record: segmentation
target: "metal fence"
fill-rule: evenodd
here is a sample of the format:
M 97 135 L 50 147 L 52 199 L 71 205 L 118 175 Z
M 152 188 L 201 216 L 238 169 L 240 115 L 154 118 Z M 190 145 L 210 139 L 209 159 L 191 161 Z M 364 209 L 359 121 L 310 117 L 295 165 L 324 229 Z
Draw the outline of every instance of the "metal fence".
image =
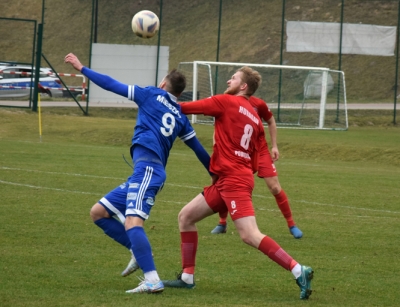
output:
M 346 76 L 348 103 L 393 103 L 395 120 L 396 113 L 398 74 L 398 30 L 395 56 L 374 56 L 351 54 L 341 54 L 340 49 L 337 54 L 287 52 L 287 21 L 301 21 L 379 25 L 398 27 L 400 21 L 399 12 L 399 0 L 272 0 L 268 1 L 212 0 L 142 0 L 136 1 L 118 0 L 94 0 L 90 1 L 72 0 L 21 0 L 19 4 L 19 17 L 44 21 L 43 44 L 42 51 L 56 71 L 64 73 L 73 72 L 63 62 L 64 56 L 70 52 L 76 53 L 85 65 L 90 65 L 90 56 L 91 42 L 119 44 L 153 45 L 168 46 L 170 55 L 169 64 L 170 69 L 177 67 L 180 62 L 201 60 L 208 61 L 235 62 L 327 67 L 336 70 L 343 70 Z M 0 61 L 30 62 L 31 51 L 22 53 L 23 43 L 14 41 L 22 31 L 8 21 L 0 20 L 0 33 L 2 37 L 0 44 Z M 161 22 L 160 34 L 150 39 L 142 39 L 133 35 L 130 24 L 133 14 L 144 9 L 152 10 L 159 15 Z M 16 17 L 12 4 L 2 3 L 0 7 L 0 17 Z

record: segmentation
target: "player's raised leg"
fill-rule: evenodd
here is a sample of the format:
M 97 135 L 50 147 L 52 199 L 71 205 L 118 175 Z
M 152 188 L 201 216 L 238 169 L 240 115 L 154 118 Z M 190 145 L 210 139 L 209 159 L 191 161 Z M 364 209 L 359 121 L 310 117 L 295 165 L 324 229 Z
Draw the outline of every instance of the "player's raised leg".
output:
M 124 225 L 116 219 L 110 216 L 110 215 L 105 208 L 101 203 L 97 203 L 91 208 L 90 215 L 93 221 L 97 226 L 103 230 L 105 234 L 120 244 L 129 249 L 130 249 L 131 245 L 130 241 L 126 234 Z M 106 198 L 102 198 L 101 202 L 108 202 Z
M 126 195 L 128 188 L 128 183 L 126 182 L 111 191 L 101 199 L 91 208 L 90 215 L 94 223 L 103 230 L 105 234 L 123 246 L 129 249 L 132 256 L 128 265 L 124 271 L 120 274 L 124 277 L 129 275 L 136 271 L 139 267 L 131 251 L 131 243 L 126 233 L 124 225 L 125 221 L 126 199 Z

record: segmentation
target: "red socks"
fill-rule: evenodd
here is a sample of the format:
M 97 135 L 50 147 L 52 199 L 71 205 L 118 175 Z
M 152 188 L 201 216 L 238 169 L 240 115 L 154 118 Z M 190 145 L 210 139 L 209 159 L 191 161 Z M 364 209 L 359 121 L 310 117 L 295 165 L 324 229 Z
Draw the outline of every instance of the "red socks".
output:
M 221 213 L 220 211 L 219 214 L 219 218 L 220 216 L 219 224 L 222 225 L 226 225 L 227 223 L 227 219 L 228 211 Z
M 282 213 L 286 220 L 289 228 L 293 226 L 295 226 L 295 222 L 293 221 L 292 214 L 287 196 L 282 188 L 281 192 L 276 195 L 274 195 L 277 204 Z
M 258 248 L 258 249 L 266 255 L 272 260 L 287 270 L 290 270 L 298 263 L 288 254 L 271 238 L 267 236 L 265 236 L 262 240 Z
M 189 274 L 194 274 L 196 257 L 198 242 L 198 233 L 194 231 L 192 232 L 181 232 L 181 250 L 182 264 L 183 272 Z M 271 237 L 265 236 L 262 240 L 258 248 L 260 251 L 266 255 L 272 260 L 287 270 L 292 270 L 297 263 L 294 259 L 281 248 Z
M 198 243 L 198 233 L 194 231 L 192 232 L 182 232 L 180 233 L 181 237 L 181 250 L 182 264 L 183 272 L 186 273 L 190 274 L 194 274 L 195 265 L 195 261 Z

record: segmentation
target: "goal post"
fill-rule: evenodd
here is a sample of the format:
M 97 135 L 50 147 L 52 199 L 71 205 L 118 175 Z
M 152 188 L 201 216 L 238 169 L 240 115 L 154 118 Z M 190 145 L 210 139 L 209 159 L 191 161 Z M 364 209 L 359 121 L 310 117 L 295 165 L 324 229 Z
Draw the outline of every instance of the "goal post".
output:
M 216 62 L 204 61 L 195 61 L 193 62 L 181 62 L 177 68 L 185 74 L 187 81 L 187 88 L 178 101 L 189 101 L 206 98 L 213 95 L 223 93 L 227 86 L 226 82 L 230 79 L 237 69 L 243 66 L 248 66 L 258 71 L 262 77 L 262 83 L 254 95 L 265 100 L 274 115 L 278 127 L 286 128 L 309 129 L 348 130 L 348 123 L 345 78 L 343 71 L 332 70 L 328 68 L 320 67 L 277 65 L 246 63 Z M 213 124 L 214 118 L 201 115 L 192 115 L 192 123 Z

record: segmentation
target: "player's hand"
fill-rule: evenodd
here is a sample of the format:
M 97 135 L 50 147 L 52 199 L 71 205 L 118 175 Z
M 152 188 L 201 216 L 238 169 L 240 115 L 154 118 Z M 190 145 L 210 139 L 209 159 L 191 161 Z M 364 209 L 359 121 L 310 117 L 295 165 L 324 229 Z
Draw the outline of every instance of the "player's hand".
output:
M 279 160 L 279 151 L 277 147 L 272 147 L 271 150 L 271 157 L 273 161 L 274 162 L 278 160 Z
M 68 63 L 72 65 L 77 71 L 81 71 L 83 67 L 83 66 L 77 57 L 73 53 L 69 53 L 69 54 L 65 56 L 64 61 L 66 63 Z

